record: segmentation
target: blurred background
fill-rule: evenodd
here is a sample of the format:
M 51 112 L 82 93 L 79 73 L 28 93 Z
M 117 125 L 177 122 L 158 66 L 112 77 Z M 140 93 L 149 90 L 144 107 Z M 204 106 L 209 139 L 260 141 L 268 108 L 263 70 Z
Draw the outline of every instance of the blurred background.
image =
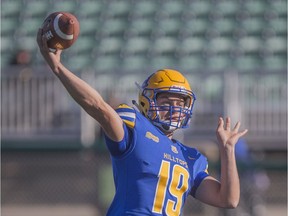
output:
M 249 134 L 238 143 L 236 151 L 241 182 L 241 199 L 239 207 L 234 210 L 223 210 L 205 205 L 192 198 L 188 198 L 183 215 L 252 216 L 283 216 L 287 214 L 287 1 L 283 0 L 117 0 L 76 0 L 1 0 L 1 203 L 3 216 L 51 216 L 91 216 L 104 215 L 113 197 L 114 191 L 110 159 L 98 124 L 81 110 L 50 71 L 38 51 L 36 41 L 36 34 L 43 21 L 49 13 L 57 11 L 67 11 L 76 15 L 80 23 L 80 35 L 77 42 L 63 54 L 63 63 L 72 71 L 98 90 L 113 107 L 122 102 L 130 104 L 132 99 L 137 99 L 137 89 L 134 82 L 142 83 L 148 75 L 161 68 L 173 68 L 181 71 L 188 79 L 197 98 L 190 128 L 175 134 L 179 139 L 188 145 L 196 147 L 208 157 L 211 174 L 219 178 L 219 157 L 216 142 L 215 131 L 218 117 L 230 115 L 234 121 L 241 119 L 243 129 L 249 128 Z

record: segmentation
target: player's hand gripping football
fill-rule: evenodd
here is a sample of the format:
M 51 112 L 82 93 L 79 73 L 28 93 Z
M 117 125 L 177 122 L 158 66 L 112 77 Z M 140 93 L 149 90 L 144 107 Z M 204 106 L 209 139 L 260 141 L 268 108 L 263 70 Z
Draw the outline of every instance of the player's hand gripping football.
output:
M 221 117 L 220 116 L 216 133 L 218 141 L 221 147 L 227 148 L 228 147 L 234 147 L 240 137 L 244 136 L 248 131 L 247 129 L 240 131 L 239 130 L 241 123 L 238 121 L 233 129 L 231 129 L 231 121 L 230 117 L 227 117 L 224 125 L 224 119 Z
M 45 36 L 43 35 L 41 27 L 38 31 L 37 36 L 37 43 L 41 53 L 44 58 L 52 70 L 54 71 L 55 67 L 56 69 L 57 67 L 60 62 L 61 58 L 61 54 L 62 50 L 58 49 L 54 52 L 51 52 L 47 44 L 47 40 Z

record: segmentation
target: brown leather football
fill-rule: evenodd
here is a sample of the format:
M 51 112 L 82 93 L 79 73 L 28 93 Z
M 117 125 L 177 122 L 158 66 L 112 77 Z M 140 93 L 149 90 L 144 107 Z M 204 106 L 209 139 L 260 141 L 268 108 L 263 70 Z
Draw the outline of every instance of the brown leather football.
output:
M 48 16 L 44 21 L 42 26 L 43 32 L 47 39 L 47 43 L 49 48 L 56 50 L 57 49 L 66 49 L 73 45 L 77 39 L 79 35 L 80 31 L 79 21 L 77 19 L 74 15 L 68 12 L 55 12 L 48 15 Z

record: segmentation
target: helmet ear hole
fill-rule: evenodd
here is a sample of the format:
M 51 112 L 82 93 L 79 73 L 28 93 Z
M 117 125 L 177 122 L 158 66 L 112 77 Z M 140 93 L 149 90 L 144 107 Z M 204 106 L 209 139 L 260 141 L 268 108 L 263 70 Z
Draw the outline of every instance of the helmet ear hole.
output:
M 145 103 L 144 102 L 140 102 L 140 104 L 143 108 L 145 105 Z

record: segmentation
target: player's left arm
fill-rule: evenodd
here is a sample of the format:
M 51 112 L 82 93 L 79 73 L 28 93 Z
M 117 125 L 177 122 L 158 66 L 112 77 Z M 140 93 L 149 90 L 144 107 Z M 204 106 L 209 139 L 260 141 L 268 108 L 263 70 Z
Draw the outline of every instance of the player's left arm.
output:
M 236 208 L 239 202 L 240 196 L 240 185 L 235 156 L 235 146 L 239 138 L 245 135 L 248 131 L 247 129 L 239 132 L 240 125 L 239 121 L 232 130 L 230 129 L 231 121 L 229 117 L 226 120 L 226 125 L 225 127 L 223 118 L 219 118 L 219 123 L 217 129 L 217 136 L 219 147 L 221 163 L 221 178 L 220 182 L 211 176 L 207 176 L 201 183 L 198 188 L 195 195 L 196 198 L 203 202 L 217 207 L 228 208 Z

